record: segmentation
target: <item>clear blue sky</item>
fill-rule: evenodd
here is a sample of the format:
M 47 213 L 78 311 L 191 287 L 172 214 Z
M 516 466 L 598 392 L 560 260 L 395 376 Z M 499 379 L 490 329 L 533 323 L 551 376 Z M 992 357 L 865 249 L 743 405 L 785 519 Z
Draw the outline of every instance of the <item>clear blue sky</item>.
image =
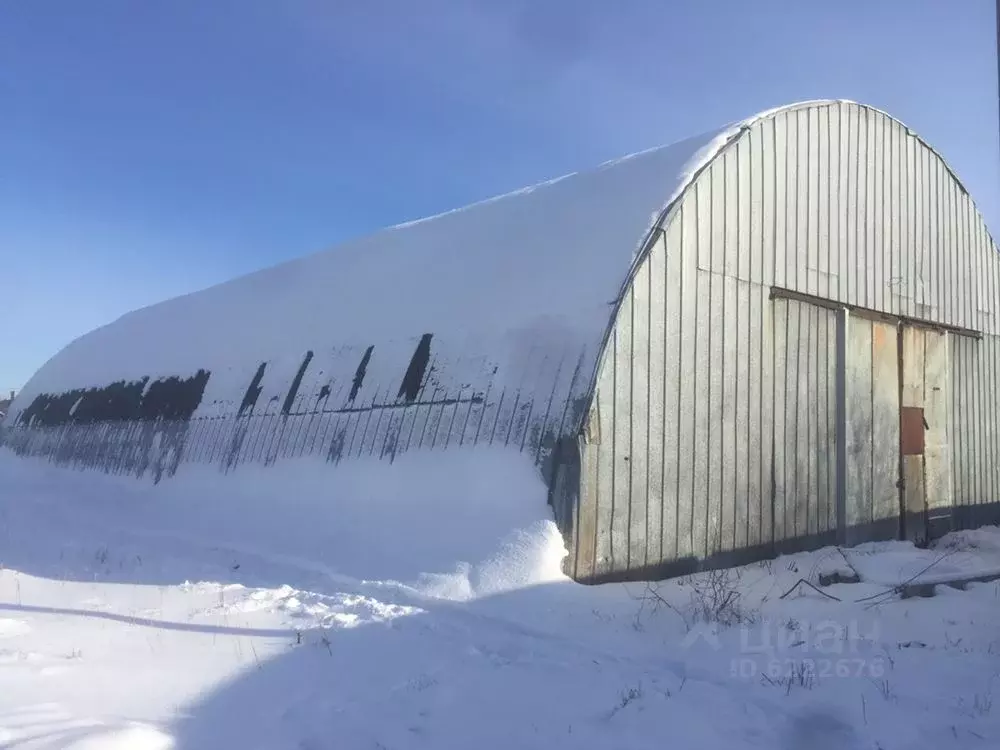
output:
M 134 308 L 332 245 L 347 237 L 464 204 L 633 151 L 675 140 L 795 99 L 844 97 L 876 105 L 903 119 L 942 151 L 969 188 L 993 228 L 1000 227 L 1000 160 L 993 0 L 461 0 L 380 1 L 146 0 L 33 0 L 0 5 L 0 389 L 19 387 L 51 355 L 73 338 Z

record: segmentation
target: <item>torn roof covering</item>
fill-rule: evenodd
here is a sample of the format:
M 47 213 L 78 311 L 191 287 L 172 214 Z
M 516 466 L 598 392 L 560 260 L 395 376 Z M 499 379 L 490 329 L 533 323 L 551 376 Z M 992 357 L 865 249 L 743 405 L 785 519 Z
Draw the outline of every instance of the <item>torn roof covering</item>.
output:
M 22 397 L 150 375 L 185 375 L 202 368 L 243 367 L 274 355 L 297 356 L 312 347 L 349 343 L 364 344 L 413 339 L 429 331 L 442 338 L 454 334 L 529 331 L 541 321 L 554 322 L 589 347 L 600 344 L 613 304 L 648 233 L 697 172 L 744 127 L 768 112 L 740 123 L 671 145 L 653 149 L 427 219 L 402 224 L 316 254 L 243 276 L 210 288 L 137 310 L 76 340 L 47 363 L 25 387 Z

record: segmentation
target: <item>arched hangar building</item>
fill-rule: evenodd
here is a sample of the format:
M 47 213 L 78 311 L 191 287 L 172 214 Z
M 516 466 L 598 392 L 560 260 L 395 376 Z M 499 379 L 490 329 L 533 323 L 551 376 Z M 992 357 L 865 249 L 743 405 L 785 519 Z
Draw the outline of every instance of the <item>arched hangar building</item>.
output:
M 19 394 L 6 419 L 2 438 L 8 450 L 82 468 L 164 479 L 191 463 L 232 471 L 242 464 L 314 454 L 331 462 L 392 460 L 404 452 L 506 447 L 535 462 L 549 487 L 552 509 L 568 545 L 567 573 L 582 581 L 659 577 L 773 556 L 783 551 L 904 536 L 916 540 L 1000 519 L 998 252 L 971 198 L 941 156 L 905 125 L 879 110 L 845 101 L 815 101 L 774 109 L 725 129 L 375 235 L 134 312 L 71 343 L 45 365 Z

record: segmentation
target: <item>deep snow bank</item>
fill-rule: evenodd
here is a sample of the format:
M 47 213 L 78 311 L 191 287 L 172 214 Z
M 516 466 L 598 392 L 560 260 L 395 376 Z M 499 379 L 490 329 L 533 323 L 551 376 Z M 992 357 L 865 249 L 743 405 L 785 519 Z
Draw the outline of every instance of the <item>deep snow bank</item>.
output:
M 123 477 L 59 469 L 41 461 L 18 459 L 0 450 L 0 468 L 6 484 L 0 491 L 22 496 L 22 503 L 40 504 L 61 494 L 75 497 L 79 524 L 101 524 L 112 548 L 117 529 L 209 545 L 232 552 L 234 559 L 277 561 L 337 578 L 399 582 L 430 595 L 463 600 L 563 577 L 560 568 L 565 549 L 546 502 L 546 490 L 529 458 L 515 451 L 476 449 L 437 453 L 431 461 L 426 454 L 405 455 L 392 464 L 374 459 L 350 463 L 333 470 L 322 461 L 304 459 L 267 467 L 247 465 L 225 476 L 208 467 L 185 466 L 171 482 L 151 486 Z

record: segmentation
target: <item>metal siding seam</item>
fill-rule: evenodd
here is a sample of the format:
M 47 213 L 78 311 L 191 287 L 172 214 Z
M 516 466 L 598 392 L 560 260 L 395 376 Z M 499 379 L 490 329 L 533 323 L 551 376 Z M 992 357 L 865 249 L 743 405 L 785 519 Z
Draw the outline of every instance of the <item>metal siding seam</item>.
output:
M 865 298 L 865 304 L 869 307 L 875 307 L 875 272 L 873 258 L 873 254 L 875 242 L 875 176 L 872 169 L 873 155 L 875 148 L 875 128 L 879 115 L 865 108 L 865 156 L 863 161 L 865 172 L 865 204 L 864 208 L 865 230 L 865 238 L 864 251 L 860 259 L 865 278 L 863 286 Z
M 920 194 L 918 202 L 919 232 L 917 241 L 918 263 L 918 288 L 920 292 L 920 302 L 924 309 L 922 314 L 926 315 L 929 307 L 928 284 L 929 269 L 927 265 L 927 256 L 930 232 L 929 195 L 928 155 L 921 143 L 914 146 L 918 157 L 916 161 Z
M 798 447 L 799 443 L 798 426 L 798 391 L 801 338 L 799 313 L 800 309 L 798 303 L 788 302 L 786 306 L 786 345 L 790 351 L 794 341 L 794 350 L 785 366 L 785 444 L 784 448 L 785 468 L 784 496 L 785 502 L 785 541 L 792 540 L 797 533 L 796 515 L 799 491 L 798 478 Z M 789 472 L 792 478 L 789 482 Z
M 773 356 L 781 377 L 775 376 L 775 431 L 780 433 L 780 438 L 776 436 L 772 460 L 776 467 L 775 472 L 780 471 L 780 508 L 776 505 L 773 511 L 773 523 L 776 529 L 775 538 L 783 541 L 788 538 L 787 519 L 787 503 L 790 490 L 787 473 L 787 449 L 789 428 L 788 409 L 788 369 L 791 362 L 789 340 L 790 303 L 786 300 L 772 302 L 775 310 L 780 311 L 780 318 L 775 315 Z M 776 498 L 778 493 L 779 485 L 776 475 L 774 483 Z M 779 461 L 778 448 L 780 448 L 780 466 Z M 780 413 L 778 407 L 780 393 Z M 781 528 L 780 536 L 776 531 Z
M 912 140 L 905 130 L 901 129 L 901 137 L 904 147 L 904 165 L 903 163 L 905 193 L 904 200 L 905 216 L 901 224 L 903 235 L 903 256 L 905 260 L 904 272 L 906 295 L 903 300 L 908 315 L 912 315 L 915 301 L 915 276 L 914 271 L 915 257 L 913 237 L 914 221 L 913 208 L 915 184 L 912 166 Z
M 777 127 L 775 118 L 768 122 L 770 133 L 770 150 L 769 155 L 766 147 L 767 143 L 762 136 L 761 140 L 761 158 L 762 228 L 770 222 L 770 236 L 762 235 L 762 253 L 766 253 L 764 262 L 762 266 L 762 283 L 775 283 L 778 277 L 777 258 L 777 145 L 776 139 Z M 765 177 L 769 170 L 771 179 L 768 187 L 764 186 Z M 767 256 L 770 256 L 770 265 L 766 262 Z
M 730 304 L 729 293 L 730 280 L 728 262 L 718 280 L 722 294 L 722 324 L 719 328 L 721 336 L 719 351 L 722 376 L 719 383 L 718 405 L 719 417 L 719 438 L 718 442 L 719 466 L 719 539 L 715 546 L 716 553 L 727 548 L 724 539 L 728 536 L 726 506 L 730 504 L 727 495 L 728 474 L 731 467 L 726 465 L 726 445 L 729 441 L 729 434 L 726 430 L 726 409 L 732 405 L 727 402 L 729 380 L 726 375 L 731 375 L 727 368 L 728 358 L 727 353 L 732 335 L 728 327 L 733 314 Z M 722 228 L 723 254 L 728 260 L 730 233 L 730 199 L 729 168 L 722 170 L 722 201 L 724 208 L 722 215 Z M 731 160 L 732 148 L 723 157 L 725 167 Z M 735 521 L 735 505 L 732 509 L 733 513 L 728 520 Z M 735 440 L 736 434 L 735 428 L 732 432 Z
M 829 283 L 828 296 L 833 299 L 839 299 L 841 290 L 839 272 L 840 213 L 839 208 L 840 168 L 840 106 L 830 108 L 827 119 L 826 145 L 827 149 L 827 263 L 831 278 Z M 834 142 L 834 112 L 836 113 L 836 147 Z M 836 160 L 834 156 L 836 148 Z
M 750 160 L 750 204 L 754 207 L 755 186 L 753 164 L 753 144 L 760 140 L 759 169 L 760 180 L 757 228 L 759 232 L 760 246 L 758 256 L 760 271 L 755 275 L 751 256 L 751 284 L 749 290 L 748 327 L 751 333 L 748 341 L 749 363 L 748 395 L 751 400 L 749 408 L 747 441 L 751 449 L 748 471 L 748 483 L 752 505 L 747 509 L 747 546 L 760 545 L 763 540 L 762 528 L 763 464 L 764 431 L 761 416 L 762 409 L 763 381 L 761 370 L 763 347 L 763 310 L 756 316 L 755 303 L 758 299 L 757 290 L 754 285 L 763 283 L 765 273 L 763 228 L 766 218 L 764 196 L 764 149 L 762 133 L 758 130 L 758 138 L 752 138 L 753 132 L 748 136 L 751 151 Z M 759 233 L 753 231 L 753 216 L 751 212 L 751 251 Z M 755 343 L 753 329 L 755 316 L 760 322 Z M 757 394 L 750 394 L 755 387 Z
M 645 522 L 646 528 L 644 560 L 644 564 L 648 565 L 650 556 L 650 541 L 652 537 L 650 530 L 650 506 L 651 502 L 650 487 L 650 465 L 654 457 L 651 453 L 651 432 L 650 428 L 651 416 L 649 409 L 652 402 L 652 382 L 651 374 L 653 329 L 652 324 L 653 290 L 652 267 L 650 263 L 650 258 L 657 250 L 657 246 L 653 245 L 645 261 L 647 268 L 646 321 L 646 400 L 645 404 L 646 412 L 645 424 L 646 428 L 644 452 L 646 457 L 645 464 Z M 659 240 L 665 246 L 665 238 L 662 233 Z M 660 556 L 658 551 L 654 558 L 659 562 Z M 662 454 L 660 454 L 660 462 L 662 466 Z
M 680 342 L 681 352 L 677 382 L 679 424 L 677 446 L 678 492 L 677 496 L 678 518 L 678 556 L 694 556 L 694 477 L 696 442 L 696 406 L 694 396 L 694 383 L 697 373 L 697 299 L 698 217 L 699 189 L 696 185 L 692 195 L 685 203 L 682 213 L 682 256 L 680 264 Z M 694 299 L 688 303 L 685 288 L 691 288 L 695 293 Z M 685 350 L 690 352 L 688 367 L 683 368 Z M 691 398 L 684 398 L 686 383 L 691 390 Z
M 935 268 L 935 280 L 933 293 L 937 307 L 937 315 L 939 319 L 947 320 L 946 307 L 945 308 L 946 296 L 944 290 L 944 241 L 943 234 L 946 230 L 946 224 L 943 219 L 943 189 L 941 179 L 942 167 L 939 160 L 932 158 L 933 168 L 933 188 L 931 198 L 933 203 L 934 225 L 934 231 L 933 235 L 934 249 L 932 261 Z
M 958 508 L 964 503 L 960 488 L 961 480 L 961 453 L 959 427 L 962 423 L 960 408 L 959 394 L 961 386 L 959 361 L 961 344 L 956 337 L 949 336 L 949 354 L 950 406 L 949 410 L 952 462 L 951 472 L 953 507 Z M 958 511 L 957 516 L 964 520 L 964 512 Z
M 983 358 L 981 354 L 980 345 L 974 347 L 975 353 L 974 361 L 975 395 L 975 482 L 977 502 L 982 505 L 986 503 L 985 492 L 984 470 L 985 414 L 984 381 L 983 374 Z
M 794 288 L 803 289 L 803 281 L 800 277 L 800 267 L 799 258 L 803 250 L 799 242 L 799 149 L 801 145 L 799 141 L 799 113 L 797 109 L 794 113 L 794 126 L 787 129 L 786 134 L 790 144 L 794 142 L 794 160 L 790 157 L 786 166 L 789 176 L 789 181 L 786 185 L 786 193 L 790 200 L 790 212 L 786 210 L 787 230 L 791 232 L 790 243 L 786 232 L 786 265 L 791 269 L 789 274 L 794 280 Z M 788 187 L 791 187 L 791 194 L 787 194 Z M 794 141 L 792 135 L 794 132 Z
M 876 113 L 872 131 L 872 153 L 868 155 L 871 175 L 873 243 L 869 249 L 869 264 L 873 278 L 871 282 L 872 294 L 871 303 L 874 309 L 885 310 L 886 266 L 886 233 L 885 204 L 887 196 L 885 187 L 886 177 L 885 173 L 886 143 L 885 130 L 887 119 Z
M 964 361 L 966 342 L 955 337 L 952 339 L 956 350 L 956 355 L 954 359 L 955 407 L 956 421 L 955 440 L 958 465 L 955 474 L 957 479 L 956 498 L 961 498 L 961 505 L 965 506 L 969 505 L 969 499 L 966 492 L 966 431 L 968 423 L 965 398 L 967 387 L 965 380 Z
M 778 482 L 777 470 L 778 464 L 778 446 L 783 443 L 784 405 L 782 404 L 779 415 L 778 402 L 779 374 L 778 345 L 779 316 L 783 306 L 787 305 L 787 301 L 775 299 L 770 302 L 772 316 L 770 329 L 772 386 L 771 401 L 771 460 L 769 470 L 771 475 L 770 492 L 771 542 L 775 542 L 779 537 L 778 531 L 779 525 L 777 510 Z M 780 380 L 784 379 L 784 372 L 782 367 Z M 781 469 L 783 474 L 783 456 L 781 462 Z M 781 526 L 783 530 L 783 513 Z
M 1000 450 L 997 450 L 1000 439 L 1000 398 L 998 400 L 996 384 L 998 379 L 997 375 L 1000 370 L 998 366 L 996 339 L 992 336 L 984 338 L 984 345 L 988 345 L 990 354 L 989 361 L 992 365 L 989 379 L 994 385 L 989 391 L 992 402 L 990 406 L 990 413 L 993 418 L 989 457 L 986 462 L 993 469 L 990 479 L 990 493 L 989 502 L 996 506 L 1000 501 Z M 994 519 L 996 516 L 996 511 L 994 511 Z
M 783 116 L 785 123 L 784 133 L 785 139 L 785 157 L 784 170 L 785 174 L 784 189 L 783 237 L 784 263 L 784 274 L 787 284 L 798 289 L 797 276 L 795 269 L 795 238 L 792 219 L 795 215 L 795 197 L 796 187 L 793 181 L 795 166 L 797 155 L 793 160 L 792 145 L 794 139 L 793 132 L 797 137 L 797 128 L 793 126 L 790 115 Z
M 956 197 L 957 189 L 953 182 L 949 187 L 948 201 L 949 219 L 949 286 L 950 302 L 952 322 L 959 325 L 965 325 L 960 311 L 961 299 L 961 287 L 959 283 L 957 262 L 959 238 L 958 221 L 958 213 L 956 203 Z
M 964 327 L 971 327 L 967 312 L 968 296 L 966 285 L 966 239 L 964 231 L 964 211 L 963 197 L 955 187 L 955 208 L 956 236 L 955 257 L 957 304 L 957 313 Z
M 662 291 L 663 300 L 662 315 L 662 361 L 660 365 L 660 372 L 662 383 L 662 396 L 660 412 L 660 436 L 661 440 L 659 465 L 660 471 L 659 549 L 657 555 L 657 562 L 661 563 L 667 561 L 668 557 L 665 548 L 665 537 L 667 510 L 669 493 L 667 486 L 667 432 L 668 390 L 671 385 L 667 376 L 668 343 L 670 339 L 668 333 L 669 317 L 668 312 L 669 298 L 674 292 L 669 272 L 671 253 L 680 253 L 683 243 L 682 238 L 677 248 L 671 248 L 668 235 L 664 235 L 662 247 L 662 261 L 663 275 L 657 279 Z M 672 517 L 676 536 L 677 516 L 675 507 Z M 680 358 L 679 334 L 676 341 L 678 349 L 674 356 Z M 676 231 L 683 237 L 683 222 Z M 677 278 L 676 291 L 680 293 L 680 282 Z M 672 502 L 676 505 L 677 494 L 673 494 Z M 652 295 L 650 305 L 650 314 L 652 319 Z M 671 558 L 676 554 L 676 541 Z M 674 472 L 676 479 L 677 469 L 675 465 Z M 650 355 L 651 364 L 653 359 L 651 350 Z M 652 284 L 653 276 L 651 272 L 650 276 Z M 679 415 L 675 425 L 679 423 Z
M 849 250 L 848 265 L 848 294 L 847 301 L 853 304 L 858 304 L 857 257 L 859 253 L 860 217 L 859 178 L 860 166 L 860 152 L 859 148 L 860 134 L 860 112 L 856 109 L 851 109 L 849 113 L 849 134 L 853 135 L 853 150 L 849 139 L 850 164 L 853 168 L 853 176 L 849 176 L 849 181 L 854 184 L 849 186 L 848 214 L 849 218 L 849 230 L 851 242 Z M 852 186 L 854 193 L 849 193 Z
M 962 208 L 962 251 L 960 257 L 962 259 L 965 309 L 967 328 L 978 328 L 975 313 L 976 306 L 974 285 L 972 275 L 975 269 L 974 252 L 972 245 L 970 219 L 970 202 L 967 195 L 960 196 Z
M 743 208 L 740 192 L 740 153 L 746 151 L 744 138 L 730 149 L 735 160 L 736 206 L 736 242 L 737 260 L 735 277 L 731 283 L 733 287 L 733 298 L 730 302 L 735 301 L 735 333 L 736 337 L 735 348 L 736 359 L 733 370 L 733 451 L 731 456 L 733 461 L 732 511 L 733 525 L 732 549 L 738 549 L 746 546 L 746 534 L 739 531 L 741 514 L 745 524 L 745 513 L 740 513 L 738 505 L 747 501 L 746 485 L 740 487 L 740 471 L 746 471 L 746 461 L 740 461 L 739 441 L 740 407 L 740 382 L 745 382 L 747 373 L 740 373 L 740 342 L 743 337 L 743 316 L 739 315 L 742 308 L 740 297 L 740 270 L 745 250 L 747 255 L 746 267 L 749 271 L 750 251 L 749 245 L 744 245 L 741 232 L 742 224 L 740 218 Z M 745 539 L 742 545 L 738 542 L 741 536 Z M 727 185 L 726 196 L 728 200 L 730 191 Z M 744 278 L 749 279 L 750 273 L 744 273 Z
M 611 455 L 610 500 L 611 505 L 608 517 L 608 534 L 609 542 L 608 546 L 610 561 L 608 569 L 612 571 L 616 571 L 615 550 L 614 521 L 617 509 L 617 484 L 618 474 L 617 457 L 618 453 L 617 440 L 618 421 L 617 417 L 618 369 L 618 339 L 620 334 L 618 321 L 615 322 L 611 343 L 611 372 L 612 392 L 610 396 Z
M 808 426 L 807 431 L 809 446 L 807 470 L 808 501 L 806 507 L 805 531 L 807 536 L 814 535 L 818 529 L 818 514 L 821 501 L 820 470 L 820 446 L 819 431 L 821 399 L 819 397 L 819 309 L 812 305 L 807 311 L 809 323 L 807 355 L 808 378 L 806 383 L 810 408 L 806 412 Z
M 796 184 L 796 270 L 799 288 L 806 291 L 813 287 L 810 282 L 811 273 L 809 268 L 812 250 L 809 241 L 810 218 L 809 213 L 810 194 L 809 163 L 810 152 L 809 109 L 796 110 L 797 134 Z
M 675 511 L 674 545 L 675 555 L 680 559 L 681 549 L 680 527 L 681 519 L 681 445 L 684 435 L 684 427 L 681 385 L 684 373 L 684 329 L 685 311 L 684 300 L 685 238 L 686 216 L 690 209 L 690 204 L 686 201 L 681 208 L 680 219 L 679 264 L 679 271 L 676 288 L 678 299 L 678 315 L 677 358 L 678 364 L 676 382 L 676 399 L 677 413 L 676 417 L 675 458 L 676 490 L 674 495 Z M 665 300 L 672 290 L 668 285 Z M 664 409 L 664 421 L 666 418 L 666 409 Z M 667 351 L 665 346 L 665 357 Z
M 694 301 L 695 321 L 693 376 L 694 385 L 693 424 L 693 434 L 694 448 L 692 452 L 692 492 L 691 501 L 692 545 L 691 552 L 694 557 L 698 557 L 697 538 L 697 524 L 695 520 L 700 513 L 702 517 L 702 524 L 704 524 L 704 515 L 707 511 L 707 501 L 701 504 L 705 507 L 700 507 L 696 502 L 700 474 L 703 479 L 707 471 L 707 459 L 704 469 L 699 473 L 700 462 L 697 442 L 698 438 L 698 414 L 703 405 L 698 398 L 698 385 L 703 382 L 704 374 L 700 372 L 700 350 L 705 347 L 698 347 L 701 331 L 701 309 L 705 300 L 699 289 Z M 704 210 L 702 206 L 702 184 L 698 184 L 696 194 L 697 201 L 696 246 L 700 258 L 702 245 L 701 228 L 702 214 Z M 697 282 L 700 282 L 700 275 L 696 274 Z
M 858 112 L 857 167 L 857 204 L 858 218 L 856 252 L 854 260 L 855 270 L 855 294 L 858 304 L 868 307 L 867 300 L 867 277 L 865 270 L 868 252 L 868 212 L 867 169 L 869 126 L 867 110 L 859 108 Z M 862 121 L 864 126 L 862 135 Z
M 713 406 L 712 375 L 714 330 L 712 324 L 714 277 L 709 271 L 707 300 L 708 320 L 707 352 L 706 357 L 707 366 L 700 376 L 707 378 L 707 396 L 705 406 L 706 439 L 705 446 L 705 465 L 706 469 L 705 498 L 704 553 L 704 557 L 708 557 L 712 549 L 709 539 L 711 532 L 711 519 L 714 501 L 711 492 L 712 478 L 711 474 L 712 462 L 712 412 Z M 715 244 L 715 220 L 714 213 L 715 195 L 715 179 L 709 179 L 709 198 L 708 221 L 710 256 L 714 264 Z
M 629 306 L 630 324 L 629 328 L 628 369 L 629 378 L 628 405 L 629 426 L 628 433 L 628 496 L 626 522 L 627 533 L 625 550 L 626 554 L 626 566 L 628 570 L 632 570 L 632 547 L 633 531 L 632 527 L 635 498 L 633 490 L 635 479 L 634 421 L 635 417 L 635 353 L 636 349 L 635 332 L 636 303 L 634 289 L 638 274 L 642 272 L 637 270 L 637 275 L 633 277 L 632 288 L 629 293 L 630 302 Z
M 938 200 L 940 204 L 939 215 L 939 231 L 941 235 L 939 264 L 940 272 L 941 298 L 942 302 L 941 311 L 942 318 L 951 323 L 955 323 L 951 295 L 951 254 L 950 250 L 952 231 L 952 225 L 950 213 L 950 191 L 952 187 L 950 180 L 945 179 L 939 183 Z M 944 168 L 940 167 L 939 173 Z
M 886 119 L 885 125 L 888 137 L 888 164 L 886 175 L 885 215 L 882 220 L 888 232 L 889 242 L 884 254 L 889 264 L 884 285 L 888 300 L 885 309 L 892 312 L 901 312 L 898 292 L 900 263 L 899 246 L 900 229 L 897 216 L 899 183 L 897 177 L 897 171 L 899 162 L 897 130 L 894 121 Z
M 837 241 L 836 248 L 837 266 L 837 292 L 836 299 L 841 302 L 846 301 L 847 288 L 846 277 L 847 238 L 848 232 L 848 181 L 847 177 L 849 160 L 846 154 L 847 146 L 843 114 L 844 105 L 837 105 L 837 197 L 836 201 L 837 209 Z

